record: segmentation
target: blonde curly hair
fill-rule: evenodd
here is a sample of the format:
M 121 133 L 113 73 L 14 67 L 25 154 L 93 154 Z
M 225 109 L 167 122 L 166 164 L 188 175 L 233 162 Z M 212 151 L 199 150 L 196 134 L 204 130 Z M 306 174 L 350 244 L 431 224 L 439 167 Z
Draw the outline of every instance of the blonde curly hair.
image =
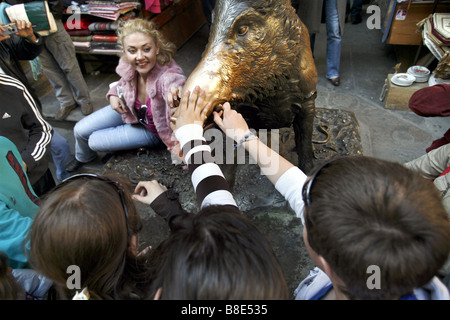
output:
M 140 18 L 132 19 L 126 21 L 121 24 L 117 32 L 118 38 L 118 43 L 123 49 L 123 43 L 125 38 L 129 35 L 138 32 L 150 36 L 154 39 L 156 45 L 159 46 L 159 52 L 157 55 L 157 62 L 162 65 L 170 64 L 175 55 L 176 51 L 176 45 L 164 38 L 161 32 L 157 30 L 153 22 Z

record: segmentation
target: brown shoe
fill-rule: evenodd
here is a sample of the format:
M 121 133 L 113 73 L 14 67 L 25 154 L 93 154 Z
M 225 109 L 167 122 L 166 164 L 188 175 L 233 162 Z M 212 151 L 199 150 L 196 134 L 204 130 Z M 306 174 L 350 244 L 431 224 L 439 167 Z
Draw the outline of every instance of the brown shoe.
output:
M 76 108 L 77 106 L 75 103 L 74 105 L 63 107 L 61 107 L 58 111 L 55 116 L 55 120 L 65 120 L 69 114 L 70 114 L 72 110 Z
M 93 111 L 93 107 L 91 103 L 89 102 L 81 104 L 81 110 L 83 114 L 84 115 L 88 115 L 92 113 Z

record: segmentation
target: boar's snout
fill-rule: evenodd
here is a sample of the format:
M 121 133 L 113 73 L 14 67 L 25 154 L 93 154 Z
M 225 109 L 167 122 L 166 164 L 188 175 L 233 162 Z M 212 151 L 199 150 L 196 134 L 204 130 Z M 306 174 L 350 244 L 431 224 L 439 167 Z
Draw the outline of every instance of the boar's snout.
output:
M 230 100 L 232 98 L 231 94 L 227 93 L 228 88 L 224 70 L 224 62 L 219 59 L 220 54 L 215 55 L 217 52 L 208 51 L 201 60 L 197 66 L 189 76 L 183 88 L 182 93 L 183 95 L 188 89 L 191 93 L 195 87 L 198 86 L 206 92 L 206 96 L 207 102 L 211 102 L 213 106 L 216 106 Z

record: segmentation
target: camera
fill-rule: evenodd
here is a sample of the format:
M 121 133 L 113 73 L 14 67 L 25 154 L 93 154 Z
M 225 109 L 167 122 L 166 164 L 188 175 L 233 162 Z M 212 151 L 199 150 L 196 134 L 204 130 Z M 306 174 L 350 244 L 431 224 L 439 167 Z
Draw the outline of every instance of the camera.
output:
M 2 32 L 2 36 L 4 36 L 4 37 L 15 33 L 18 32 L 18 29 L 15 23 L 11 23 L 3 25 L 3 28 L 6 30 Z

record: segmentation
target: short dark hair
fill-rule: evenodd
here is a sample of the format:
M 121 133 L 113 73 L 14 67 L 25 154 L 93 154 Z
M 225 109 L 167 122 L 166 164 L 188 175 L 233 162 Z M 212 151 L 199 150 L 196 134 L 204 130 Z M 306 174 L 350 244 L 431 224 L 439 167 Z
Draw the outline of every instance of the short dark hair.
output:
M 209 206 L 197 213 L 188 215 L 191 220 L 188 227 L 181 228 L 171 234 L 161 247 L 162 256 L 158 274 L 154 282 L 154 291 L 162 287 L 161 299 L 187 299 L 198 300 L 217 299 L 221 300 L 270 299 L 288 299 L 288 288 L 278 261 L 269 242 L 247 217 L 232 206 Z
M 352 156 L 334 160 L 321 169 L 311 186 L 310 205 L 305 208 L 305 224 L 309 243 L 312 249 L 324 258 L 344 284 L 343 290 L 350 299 L 395 299 L 407 294 L 429 282 L 438 272 L 448 257 L 450 249 L 450 224 L 439 193 L 429 181 L 400 164 L 373 158 L 360 156 Z M 381 290 L 370 290 L 367 286 L 368 273 L 367 268 L 372 265 L 379 266 L 381 275 Z

